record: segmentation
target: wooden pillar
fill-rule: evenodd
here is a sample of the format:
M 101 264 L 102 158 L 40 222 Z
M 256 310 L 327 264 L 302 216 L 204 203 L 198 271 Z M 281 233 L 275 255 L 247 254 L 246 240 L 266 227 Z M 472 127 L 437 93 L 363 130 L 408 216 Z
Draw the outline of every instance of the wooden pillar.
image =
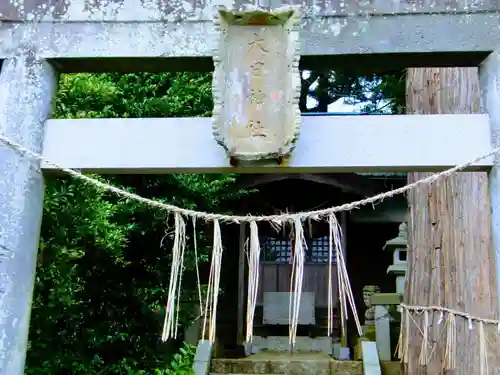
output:
M 44 183 L 39 161 L 21 154 L 5 145 L 0 143 L 0 353 L 0 374 L 17 375 L 24 374 L 31 307 L 43 204 Z M 57 86 L 57 75 L 48 62 L 24 55 L 4 61 L 0 76 L 0 133 L 38 154 L 42 151 L 45 121 L 50 114 L 53 95 Z
M 500 70 L 500 51 L 495 51 L 482 63 L 479 70 L 483 109 L 489 112 L 491 128 L 491 139 L 492 147 L 496 148 L 500 147 Z M 494 252 L 496 256 L 495 260 L 497 281 L 497 290 L 500 294 L 500 154 L 495 154 L 494 159 L 495 164 L 489 174 L 489 187 L 492 225 L 491 230 L 492 241 Z
M 498 297 L 494 256 L 490 238 L 490 203 L 488 191 L 488 177 L 486 172 L 456 174 L 429 187 L 421 187 L 413 190 L 408 194 L 409 208 L 409 249 L 408 258 L 409 264 L 405 290 L 404 303 L 411 305 L 436 305 L 466 312 L 473 315 L 488 318 L 498 318 Z M 408 113 L 427 114 L 476 113 L 480 111 L 479 89 L 477 68 L 426 68 L 422 69 L 408 69 L 406 93 Z M 445 323 L 439 323 L 440 313 L 429 314 L 429 338 L 428 353 L 432 353 L 426 367 L 418 363 L 421 351 L 423 319 L 422 315 L 410 314 L 420 326 L 420 330 L 412 321 L 410 325 L 408 363 L 405 367 L 405 374 L 442 374 L 446 340 Z M 479 374 L 480 345 L 477 324 L 470 330 L 467 319 L 456 317 L 456 368 L 453 375 L 464 375 Z M 486 325 L 489 356 L 489 374 L 497 374 L 500 370 L 497 365 L 498 354 L 497 341 L 497 327 Z M 429 173 L 409 173 L 409 183 L 424 177 Z

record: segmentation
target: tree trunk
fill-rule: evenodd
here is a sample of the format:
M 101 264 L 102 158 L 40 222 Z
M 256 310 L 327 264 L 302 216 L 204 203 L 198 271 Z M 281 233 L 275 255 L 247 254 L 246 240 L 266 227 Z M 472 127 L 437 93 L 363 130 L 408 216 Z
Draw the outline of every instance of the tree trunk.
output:
M 420 187 L 411 191 L 408 196 L 410 210 L 408 223 L 409 263 L 404 300 L 407 305 L 439 306 L 449 308 L 485 318 L 498 318 L 498 299 L 495 269 L 495 257 L 490 239 L 490 208 L 487 172 L 465 172 L 456 174 L 429 187 Z M 408 359 L 404 369 L 404 374 L 440 374 L 469 375 L 500 374 L 497 343 L 497 326 L 484 325 L 489 372 L 480 371 L 480 326 L 473 321 L 471 330 L 467 319 L 456 316 L 456 367 L 451 373 L 443 369 L 446 358 L 446 343 L 448 331 L 447 314 L 443 316 L 444 320 L 440 324 L 440 312 L 428 314 L 428 328 L 427 363 L 419 361 L 425 328 L 423 314 L 410 313 L 410 329 L 408 337 Z M 427 114 L 480 113 L 479 81 L 477 68 L 419 68 L 408 70 L 406 89 L 407 114 Z M 408 173 L 408 179 L 410 183 L 429 175 L 429 173 Z M 443 153 L 447 148 L 443 144 Z

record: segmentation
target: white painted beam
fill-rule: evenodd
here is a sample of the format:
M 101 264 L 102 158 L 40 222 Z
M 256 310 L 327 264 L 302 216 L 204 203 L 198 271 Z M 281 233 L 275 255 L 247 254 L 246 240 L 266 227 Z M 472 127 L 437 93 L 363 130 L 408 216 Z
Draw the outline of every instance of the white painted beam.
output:
M 46 124 L 43 155 L 50 160 L 65 167 L 100 173 L 138 173 L 145 174 L 183 172 L 220 172 L 227 171 L 261 173 L 291 172 L 304 173 L 318 172 L 415 171 L 439 171 L 468 161 L 491 150 L 488 115 L 479 114 L 466 115 L 345 116 L 303 117 L 301 135 L 287 167 L 273 167 L 231 168 L 224 151 L 212 138 L 211 118 L 168 118 L 48 120 Z M 477 164 L 473 169 L 489 169 L 493 162 L 491 156 Z M 45 163 L 41 167 L 47 172 L 53 168 Z

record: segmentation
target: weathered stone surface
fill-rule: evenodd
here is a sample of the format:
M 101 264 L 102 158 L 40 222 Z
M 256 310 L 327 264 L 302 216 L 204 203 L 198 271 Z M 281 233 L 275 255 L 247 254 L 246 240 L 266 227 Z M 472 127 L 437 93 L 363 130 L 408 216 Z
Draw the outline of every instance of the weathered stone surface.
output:
M 330 375 L 330 366 L 331 360 L 312 360 L 280 360 L 270 361 L 270 373 L 277 374 L 304 375 Z
M 333 360 L 331 364 L 331 374 L 340 375 L 363 375 L 363 367 L 361 361 L 337 361 Z
M 148 20 L 169 20 L 173 21 L 195 17 L 199 19 L 208 18 L 203 12 L 207 9 L 207 0 L 184 0 L 180 1 L 164 0 L 43 0 L 30 0 L 18 1 L 22 6 L 16 5 L 10 0 L 0 2 L 0 19 L 15 20 L 31 19 L 76 21 L 85 19 L 123 21 L 131 18 Z
M 13 6 L 14 0 L 1 0 L 0 5 L 0 21 L 14 21 L 0 23 L 0 59 L 13 56 L 29 46 L 36 50 L 39 56 L 48 59 L 58 59 L 57 64 L 61 72 L 123 72 L 212 70 L 213 36 L 212 14 L 214 5 L 231 5 L 231 0 L 168 0 L 147 0 L 66 0 L 24 0 L 24 7 Z M 322 69 L 355 66 L 359 69 L 378 70 L 432 66 L 476 66 L 500 44 L 499 9 L 492 4 L 494 0 L 478 0 L 478 4 L 465 11 L 465 6 L 454 5 L 446 0 L 436 0 L 431 13 L 421 13 L 429 10 L 430 5 L 415 6 L 414 12 L 409 0 L 403 2 L 380 0 L 366 1 L 350 0 L 314 0 L 317 7 L 301 6 L 302 21 L 300 29 L 301 49 L 301 66 L 310 69 Z M 289 0 L 268 0 L 273 8 Z M 364 8 L 360 13 L 350 9 Z M 23 20 L 35 21 L 19 24 Z M 335 10 L 337 6 L 343 9 L 339 12 Z M 387 53 L 394 54 L 387 60 Z M 417 1 L 427 4 L 431 1 Z M 409 8 L 413 16 L 408 16 Z
M 227 373 L 231 373 L 232 369 L 232 363 L 235 361 L 231 359 L 213 359 L 211 363 L 211 371 L 214 373 L 222 374 Z
M 43 205 L 44 183 L 39 161 L 25 156 L 0 142 L 0 349 L 0 375 L 23 375 L 24 371 L 31 308 Z M 4 62 L 0 75 L 0 134 L 36 153 L 41 153 L 43 145 L 45 120 L 49 117 L 52 107 L 52 99 L 57 87 L 57 74 L 48 62 L 26 55 Z
M 270 362 L 266 361 L 258 360 L 246 359 L 241 360 L 235 360 L 232 365 L 232 373 L 247 374 L 260 374 L 273 373 L 269 370 L 270 368 Z M 253 357 L 248 357 L 251 358 Z
M 0 20 L 17 20 L 37 18 L 74 20 L 90 19 L 124 21 L 131 18 L 138 19 L 158 20 L 163 19 L 175 21 L 181 19 L 211 19 L 213 5 L 224 5 L 231 8 L 231 1 L 223 0 L 78 0 L 26 0 L 22 1 L 2 0 L 0 4 Z M 295 4 L 302 4 L 305 14 L 330 15 L 344 15 L 364 13 L 385 13 L 392 14 L 396 13 L 459 12 L 469 12 L 499 10 L 499 3 L 494 0 L 447 0 L 425 1 L 403 0 L 397 1 L 375 0 L 370 1 L 358 0 L 268 0 L 258 2 L 264 6 L 276 8 L 282 5 Z M 235 0 L 235 7 L 239 8 L 256 1 L 242 0 Z

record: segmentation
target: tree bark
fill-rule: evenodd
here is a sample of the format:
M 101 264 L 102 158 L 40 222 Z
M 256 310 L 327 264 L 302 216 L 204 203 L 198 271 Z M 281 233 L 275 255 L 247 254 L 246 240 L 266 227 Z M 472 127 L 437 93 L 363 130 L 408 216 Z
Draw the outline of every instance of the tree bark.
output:
M 408 230 L 409 252 L 408 259 L 409 263 L 404 300 L 407 305 L 438 305 L 485 318 L 498 318 L 498 297 L 495 268 L 495 258 L 490 238 L 491 217 L 488 189 L 488 177 L 486 172 L 464 172 L 453 175 L 430 186 L 413 189 L 408 195 L 409 210 Z M 408 70 L 406 85 L 406 96 L 407 114 L 429 114 L 480 113 L 480 98 L 477 68 L 419 68 Z M 421 374 L 435 375 L 448 373 L 443 369 L 447 331 L 447 313 L 443 317 L 445 321 L 439 324 L 440 313 L 429 314 L 429 338 L 428 353 L 430 357 L 426 366 L 419 363 L 424 326 L 424 315 L 411 313 L 408 349 L 408 360 L 403 372 L 408 375 Z M 469 320 L 456 316 L 456 368 L 447 374 L 460 375 L 483 375 L 480 368 L 479 326 L 474 322 L 469 330 Z M 484 325 L 488 355 L 488 374 L 500 374 L 496 326 Z M 408 183 L 427 177 L 430 173 L 408 173 Z M 447 148 L 443 144 L 443 153 Z

